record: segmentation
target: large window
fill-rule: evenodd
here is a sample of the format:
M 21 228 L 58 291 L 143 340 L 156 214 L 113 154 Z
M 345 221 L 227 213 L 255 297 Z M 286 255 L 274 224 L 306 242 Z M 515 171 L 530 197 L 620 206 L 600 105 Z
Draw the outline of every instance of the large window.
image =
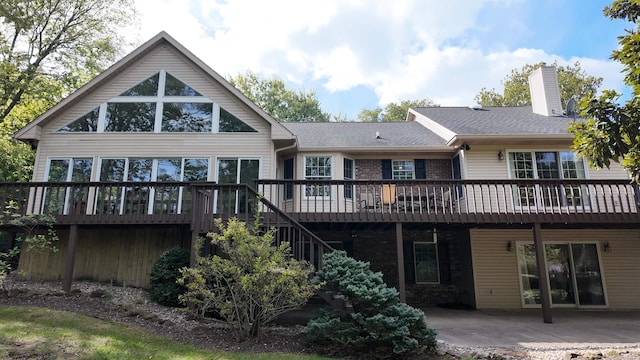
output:
M 525 152 L 509 152 L 509 169 L 511 178 L 516 179 L 585 179 L 585 168 L 583 159 L 577 157 L 575 153 L 569 152 L 537 151 L 538 152 L 529 151 Z M 518 206 L 583 206 L 588 205 L 588 189 L 584 186 L 565 184 L 547 184 L 532 186 L 520 186 L 514 187 L 515 198 Z
M 246 184 L 255 189 L 255 182 L 260 176 L 260 159 L 222 158 L 218 160 L 217 175 L 217 182 L 220 184 Z M 228 213 L 241 212 L 241 213 L 253 211 L 251 200 L 246 192 L 240 192 L 231 187 L 229 188 L 224 188 L 218 193 L 217 197 L 216 208 L 218 213 L 223 212 Z
M 439 276 L 438 251 L 437 243 L 433 242 L 415 242 L 413 251 L 414 255 L 415 273 L 415 279 L 416 283 L 439 283 L 440 280 Z
M 395 180 L 414 179 L 414 164 L 412 160 L 392 160 L 392 178 Z
M 209 158 L 162 158 L 158 159 L 150 158 L 102 158 L 100 166 L 100 182 L 144 182 L 155 181 L 159 182 L 202 181 L 208 180 Z M 170 213 L 183 213 L 189 210 L 191 205 L 191 195 L 181 187 L 171 185 L 151 187 L 145 185 L 121 187 L 104 185 L 98 191 L 96 209 L 96 213 L 125 214 Z
M 332 156 L 305 156 L 305 180 L 332 180 Z M 327 197 L 330 196 L 330 185 L 326 185 L 319 182 L 316 184 L 311 184 L 306 186 L 305 191 L 305 195 L 309 197 L 316 196 L 323 196 Z
M 163 70 L 143 81 L 59 129 L 58 132 L 195 132 L 199 133 L 214 132 L 256 132 L 256 130 L 239 119 L 177 78 Z
M 52 214 L 56 214 L 83 213 L 86 209 L 88 197 L 88 189 L 81 187 L 53 187 L 46 189 L 43 199 L 42 211 Z M 54 158 L 49 160 L 46 179 L 50 182 L 89 182 L 91 178 L 93 160 L 90 158 Z

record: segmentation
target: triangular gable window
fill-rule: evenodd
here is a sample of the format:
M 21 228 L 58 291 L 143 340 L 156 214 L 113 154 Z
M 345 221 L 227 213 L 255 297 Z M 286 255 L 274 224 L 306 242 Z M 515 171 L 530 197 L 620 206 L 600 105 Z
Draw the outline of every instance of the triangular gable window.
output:
M 91 111 L 85 114 L 74 121 L 70 123 L 58 130 L 58 132 L 97 132 L 98 123 L 99 115 L 99 106 Z
M 119 95 L 121 96 L 157 96 L 158 92 L 159 76 L 159 72 L 151 77 L 143 81 L 131 88 Z
M 257 131 L 221 107 L 220 111 L 219 132 L 257 132 Z
M 164 96 L 202 96 L 202 95 L 189 86 L 183 82 L 174 77 L 168 73 L 166 73 L 165 90 Z
M 159 72 L 141 82 L 86 114 L 60 128 L 58 132 L 186 132 L 208 133 L 215 132 L 227 133 L 240 132 L 249 133 L 258 131 L 215 103 L 164 70 Z

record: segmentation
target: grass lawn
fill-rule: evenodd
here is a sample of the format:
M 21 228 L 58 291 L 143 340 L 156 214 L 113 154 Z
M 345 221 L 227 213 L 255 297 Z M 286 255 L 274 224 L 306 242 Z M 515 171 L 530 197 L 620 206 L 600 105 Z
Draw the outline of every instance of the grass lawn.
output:
M 0 307 L 0 358 L 77 359 L 218 359 L 222 360 L 243 359 L 257 360 L 276 359 L 302 359 L 311 360 L 328 359 L 319 356 L 273 353 L 258 354 L 230 353 L 219 351 L 203 350 L 152 334 L 141 328 L 129 325 L 113 323 L 73 313 L 33 307 L 13 307 Z

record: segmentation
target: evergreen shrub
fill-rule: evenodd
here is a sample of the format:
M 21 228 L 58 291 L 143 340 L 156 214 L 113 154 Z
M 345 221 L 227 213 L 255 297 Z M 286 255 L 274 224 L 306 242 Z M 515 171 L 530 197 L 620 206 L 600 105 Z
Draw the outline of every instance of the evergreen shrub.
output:
M 180 269 L 184 267 L 188 267 L 190 262 L 190 251 L 179 247 L 174 247 L 167 250 L 157 259 L 152 268 L 150 278 L 150 296 L 153 301 L 159 304 L 175 307 L 182 305 L 179 300 L 179 296 L 183 294 L 187 290 L 184 286 L 177 283 L 177 279 L 181 276 Z
M 348 257 L 344 251 L 334 251 L 323 256 L 323 267 L 317 276 L 322 286 L 321 290 L 342 295 L 352 306 L 353 312 L 335 309 L 325 309 L 316 313 L 307 326 L 307 338 L 310 343 L 335 354 L 374 358 L 396 358 L 419 353 L 424 353 L 434 349 L 436 342 L 436 330 L 428 328 L 423 311 L 399 302 L 399 295 L 396 289 L 387 287 L 382 278 L 382 273 L 371 271 L 367 263 Z

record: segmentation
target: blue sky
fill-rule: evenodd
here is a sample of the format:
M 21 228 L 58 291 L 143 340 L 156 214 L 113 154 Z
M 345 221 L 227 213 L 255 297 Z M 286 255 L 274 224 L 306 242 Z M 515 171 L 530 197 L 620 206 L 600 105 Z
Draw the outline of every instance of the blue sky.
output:
M 362 109 L 370 109 L 401 100 L 428 98 L 443 106 L 468 106 L 474 104 L 474 97 L 482 87 L 501 89 L 501 81 L 512 69 L 541 61 L 566 65 L 579 61 L 588 74 L 605 78 L 602 88 L 624 92 L 620 65 L 608 58 L 617 45 L 617 38 L 630 23 L 605 18 L 601 10 L 612 1 L 590 0 L 328 0 L 134 0 L 141 16 L 137 30 L 130 33 L 130 39 L 138 44 L 165 30 L 224 77 L 249 70 L 266 77 L 275 76 L 283 79 L 290 88 L 316 92 L 324 110 L 354 119 Z

